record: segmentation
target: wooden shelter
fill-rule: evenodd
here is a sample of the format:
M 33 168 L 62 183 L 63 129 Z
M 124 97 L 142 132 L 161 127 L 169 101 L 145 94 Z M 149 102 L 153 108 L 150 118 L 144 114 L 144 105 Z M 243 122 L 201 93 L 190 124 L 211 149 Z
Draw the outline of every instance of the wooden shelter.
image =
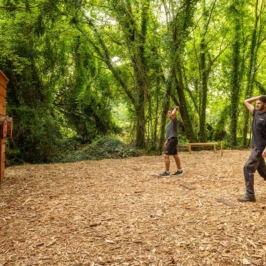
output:
M 6 138 L 11 138 L 12 136 L 13 124 L 13 120 L 11 117 L 7 117 L 6 114 L 6 95 L 7 85 L 8 79 L 0 69 L 0 184 L 4 177 L 5 163 L 5 144 Z

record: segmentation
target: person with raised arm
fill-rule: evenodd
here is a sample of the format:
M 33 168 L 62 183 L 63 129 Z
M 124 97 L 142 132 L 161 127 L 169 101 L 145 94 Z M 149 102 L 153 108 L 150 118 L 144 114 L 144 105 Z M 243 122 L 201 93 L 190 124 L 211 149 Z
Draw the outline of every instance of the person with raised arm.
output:
M 176 112 L 179 112 L 179 108 L 177 105 L 175 108 L 168 110 L 167 114 L 170 119 L 169 123 L 167 124 L 166 131 L 166 140 L 164 143 L 165 152 L 164 156 L 165 164 L 165 172 L 161 174 L 160 173 L 160 177 L 170 177 L 170 156 L 173 156 L 176 164 L 177 170 L 173 175 L 177 176 L 181 176 L 183 175 L 183 171 L 182 171 L 180 158 L 179 158 L 177 149 L 178 139 L 177 133 L 178 131 L 179 122 L 176 117 Z
M 246 107 L 250 112 L 253 116 L 252 129 L 252 141 L 251 139 L 252 150 L 250 155 L 244 166 L 244 177 L 246 189 L 246 193 L 239 198 L 238 199 L 239 202 L 255 202 L 256 200 L 254 188 L 254 174 L 257 170 L 260 176 L 266 181 L 266 168 L 264 159 L 266 156 L 266 96 L 265 95 L 261 96 L 258 96 L 247 99 L 244 102 Z M 254 107 L 253 102 L 256 102 L 256 108 Z

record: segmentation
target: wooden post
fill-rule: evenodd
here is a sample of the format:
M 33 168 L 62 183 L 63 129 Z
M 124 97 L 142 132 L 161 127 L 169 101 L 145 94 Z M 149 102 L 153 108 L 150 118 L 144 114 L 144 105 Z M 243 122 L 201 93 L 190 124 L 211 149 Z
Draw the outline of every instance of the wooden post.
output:
M 8 121 L 6 117 L 6 92 L 8 79 L 0 69 L 0 184 L 4 177 L 5 163 L 5 140 L 7 136 L 7 133 Z M 12 136 L 12 134 L 9 135 Z
M 222 157 L 223 155 L 223 141 L 221 141 L 220 146 L 220 153 Z
M 216 144 L 212 145 L 214 146 L 214 153 L 216 153 Z

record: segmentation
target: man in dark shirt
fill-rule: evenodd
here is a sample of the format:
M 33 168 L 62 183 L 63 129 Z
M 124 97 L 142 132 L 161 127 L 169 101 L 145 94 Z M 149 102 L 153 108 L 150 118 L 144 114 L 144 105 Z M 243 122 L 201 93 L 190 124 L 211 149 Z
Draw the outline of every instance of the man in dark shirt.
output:
M 254 189 L 254 174 L 256 169 L 262 178 L 263 177 L 266 182 L 266 168 L 264 159 L 266 156 L 266 96 L 256 96 L 258 97 L 253 97 L 249 99 L 245 100 L 245 104 L 248 110 L 252 113 L 253 117 L 252 130 L 252 150 L 251 154 L 246 163 L 244 167 L 244 174 L 246 189 L 246 193 L 237 200 L 240 202 L 254 202 L 256 201 Z M 252 104 L 256 100 L 256 110 Z
M 166 132 L 166 140 L 164 144 L 165 149 L 165 153 L 164 157 L 165 161 L 165 172 L 159 175 L 162 177 L 170 177 L 170 171 L 169 173 L 170 165 L 170 156 L 171 154 L 174 158 L 176 163 L 177 169 L 177 171 L 172 175 L 178 176 L 182 176 L 183 172 L 181 168 L 181 164 L 180 159 L 177 153 L 177 148 L 178 140 L 177 135 L 178 129 L 178 125 L 179 123 L 176 117 L 176 112 L 179 111 L 179 107 L 177 105 L 175 108 L 168 111 L 168 117 L 171 119 L 167 125 Z

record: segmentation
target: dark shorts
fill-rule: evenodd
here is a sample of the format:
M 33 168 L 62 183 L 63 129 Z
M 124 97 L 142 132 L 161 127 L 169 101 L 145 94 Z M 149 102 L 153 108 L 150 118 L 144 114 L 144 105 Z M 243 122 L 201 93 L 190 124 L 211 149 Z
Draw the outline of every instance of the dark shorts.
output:
M 176 155 L 177 153 L 177 146 L 178 142 L 177 138 L 172 138 L 168 140 L 168 143 L 166 147 L 165 148 L 165 154 L 168 155 Z

